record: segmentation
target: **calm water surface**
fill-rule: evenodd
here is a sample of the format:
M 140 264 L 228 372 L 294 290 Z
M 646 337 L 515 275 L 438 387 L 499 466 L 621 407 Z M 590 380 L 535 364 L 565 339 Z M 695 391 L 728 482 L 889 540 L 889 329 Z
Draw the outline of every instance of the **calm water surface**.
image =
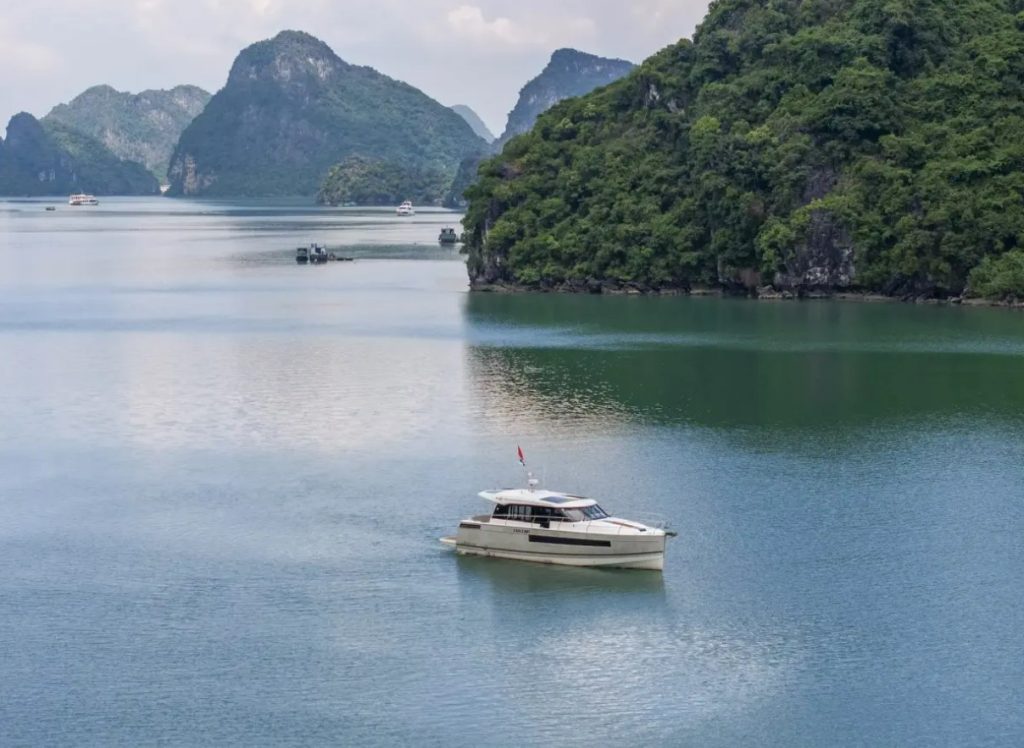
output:
M 725 300 L 468 295 L 461 259 L 434 243 L 438 230 L 458 217 L 432 211 L 401 222 L 389 212 L 160 200 L 105 200 L 98 209 L 43 211 L 41 202 L 0 202 L 0 745 L 276 744 L 421 745 L 1021 745 L 1024 732 L 1024 315 L 1002 311 L 829 303 L 759 304 Z M 551 568 L 453 557 L 436 540 L 481 506 L 476 490 L 518 483 L 516 443 L 550 486 L 592 494 L 622 516 L 665 515 L 679 531 L 662 574 Z M 313 239 L 342 249 L 355 263 L 299 268 L 293 247 Z

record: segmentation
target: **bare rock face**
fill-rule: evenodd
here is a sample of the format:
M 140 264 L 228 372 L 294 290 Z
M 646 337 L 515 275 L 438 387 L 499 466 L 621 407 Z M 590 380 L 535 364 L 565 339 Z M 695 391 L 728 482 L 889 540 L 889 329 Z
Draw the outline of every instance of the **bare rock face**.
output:
M 185 154 L 183 158 L 176 161 L 169 175 L 171 179 L 181 183 L 185 194 L 199 194 L 216 182 L 216 175 L 213 171 L 200 174 L 197 169 L 195 160 L 190 154 Z
M 774 286 L 778 289 L 797 291 L 826 290 L 846 290 L 855 286 L 856 270 L 854 263 L 855 250 L 851 236 L 831 212 L 824 210 L 814 210 L 811 215 L 805 243 L 798 247 L 792 259 L 786 263 L 786 271 L 778 273 L 774 279 Z
M 527 132 L 532 128 L 538 116 L 566 98 L 584 95 L 599 87 L 611 83 L 627 74 L 635 67 L 633 63 L 623 60 L 605 58 L 570 49 L 560 49 L 555 52 L 541 74 L 526 84 L 520 93 L 519 100 L 509 116 L 505 131 L 498 140 L 497 145 L 501 146 L 514 136 Z
M 836 216 L 829 210 L 812 210 L 804 239 L 787 261 L 784 271 L 776 274 L 773 283 L 777 289 L 798 292 L 833 290 L 847 290 L 855 285 L 856 273 L 854 262 L 855 250 L 852 238 Z M 803 204 L 808 205 L 827 196 L 838 186 L 839 174 L 832 167 L 820 167 L 812 172 L 808 179 L 803 196 Z

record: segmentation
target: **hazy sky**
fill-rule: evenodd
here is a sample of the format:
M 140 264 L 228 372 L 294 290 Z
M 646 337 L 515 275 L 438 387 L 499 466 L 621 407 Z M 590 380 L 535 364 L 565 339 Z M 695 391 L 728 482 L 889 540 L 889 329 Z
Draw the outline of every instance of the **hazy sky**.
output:
M 214 92 L 223 86 L 232 60 L 244 46 L 288 28 L 304 30 L 326 41 L 345 61 L 371 66 L 388 75 L 409 82 L 446 105 L 465 103 L 475 109 L 497 135 L 523 84 L 541 70 L 552 50 L 564 46 L 638 62 L 666 45 L 691 34 L 707 9 L 708 0 L 367 0 L 0 0 L 0 128 L 19 110 L 41 116 L 91 85 L 106 83 L 130 92 L 190 82 Z

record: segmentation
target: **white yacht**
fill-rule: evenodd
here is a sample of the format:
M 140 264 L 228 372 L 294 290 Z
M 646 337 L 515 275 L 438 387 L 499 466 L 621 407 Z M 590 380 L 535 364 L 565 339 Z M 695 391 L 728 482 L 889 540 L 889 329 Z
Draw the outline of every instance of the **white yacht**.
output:
M 441 538 L 441 542 L 453 547 L 460 554 L 484 556 L 562 565 L 663 570 L 666 539 L 677 534 L 666 529 L 610 516 L 594 500 L 570 494 L 537 489 L 532 479 L 528 489 L 506 489 L 480 492 L 480 497 L 494 504 L 492 513 L 461 520 L 456 536 Z
M 93 195 L 81 193 L 70 194 L 68 204 L 72 206 L 95 206 L 99 204 L 97 198 Z
M 415 211 L 413 205 L 411 201 L 404 201 L 396 210 L 397 215 L 402 217 L 415 215 Z

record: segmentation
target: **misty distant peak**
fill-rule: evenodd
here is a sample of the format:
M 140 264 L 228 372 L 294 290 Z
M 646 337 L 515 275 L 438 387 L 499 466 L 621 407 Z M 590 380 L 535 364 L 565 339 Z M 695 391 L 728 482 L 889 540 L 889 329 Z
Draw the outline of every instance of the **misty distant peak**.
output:
M 80 99 L 84 97 L 97 96 L 106 96 L 117 95 L 121 93 L 111 86 L 107 84 L 99 84 L 90 87 L 85 90 L 75 98 Z
M 595 89 L 613 82 L 629 73 L 636 65 L 626 60 L 606 58 L 569 48 L 556 49 L 542 72 L 523 87 L 516 105 L 509 116 L 506 128 L 498 142 L 503 144 L 513 137 L 529 131 L 540 114 L 564 99 L 583 95 Z
M 613 68 L 630 70 L 635 67 L 634 63 L 619 58 L 607 58 L 570 48 L 561 48 L 553 52 L 545 69 L 562 66 L 582 66 L 602 67 L 607 66 Z
M 477 113 L 470 106 L 458 104 L 449 107 L 467 122 L 473 130 L 476 135 L 484 140 L 489 144 L 495 140 L 495 137 Z
M 108 85 L 102 84 L 90 87 L 67 103 L 55 106 L 42 121 L 45 123 L 59 123 L 98 140 L 119 158 L 144 164 L 158 178 L 164 178 L 170 156 L 181 132 L 203 109 L 211 95 L 197 86 L 179 85 L 168 90 L 148 89 L 135 94 L 119 91 Z

